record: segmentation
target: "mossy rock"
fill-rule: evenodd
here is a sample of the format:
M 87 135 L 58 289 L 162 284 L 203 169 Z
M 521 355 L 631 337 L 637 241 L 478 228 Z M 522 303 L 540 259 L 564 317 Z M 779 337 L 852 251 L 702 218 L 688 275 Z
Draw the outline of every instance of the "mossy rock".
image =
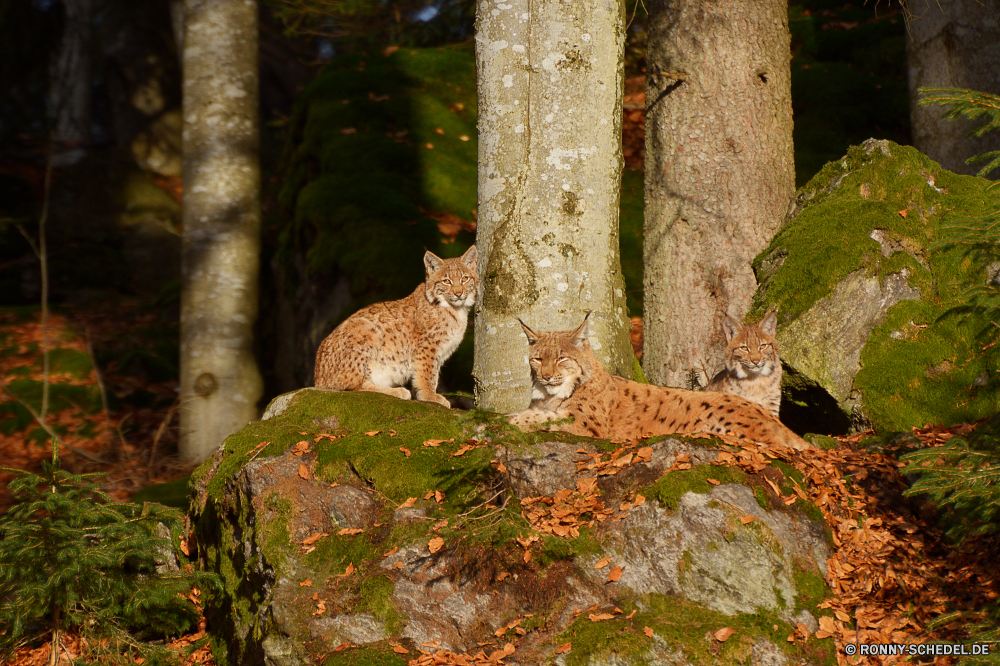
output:
M 995 198 L 985 192 L 990 180 L 950 173 L 912 147 L 872 139 L 851 148 L 843 159 L 829 163 L 798 192 L 786 224 L 753 263 L 759 285 L 749 317 L 758 317 L 773 307 L 779 312 L 778 342 L 785 368 L 782 420 L 798 431 L 841 433 L 850 427 L 897 431 L 933 423 L 953 423 L 981 418 L 998 410 L 997 394 L 988 387 L 997 370 L 982 353 L 975 338 L 986 322 L 976 315 L 956 315 L 964 285 L 985 283 L 987 268 L 959 248 L 936 248 L 946 225 L 982 215 L 996 207 Z
M 598 477 L 596 499 L 613 510 L 598 520 L 596 510 L 579 516 L 578 536 L 560 537 L 533 529 L 521 509 L 526 496 L 576 489 L 576 480 L 597 473 L 578 468 L 575 451 L 608 454 L 621 445 L 562 433 L 523 433 L 492 412 L 458 410 L 371 393 L 305 389 L 273 400 L 263 419 L 234 434 L 190 478 L 196 495 L 191 508 L 200 560 L 223 579 L 223 589 L 206 602 L 219 665 L 250 663 L 304 664 L 321 656 L 324 664 L 387 663 L 394 645 L 411 649 L 435 641 L 443 649 L 473 653 L 515 643 L 520 663 L 552 663 L 566 632 L 577 632 L 579 612 L 597 604 L 602 608 L 634 608 L 675 649 L 695 659 L 702 648 L 694 642 L 673 644 L 668 622 L 653 619 L 661 605 L 679 608 L 678 621 L 709 622 L 729 616 L 752 637 L 766 639 L 776 631 L 786 637 L 803 618 L 813 621 L 824 593 L 823 574 L 828 548 L 823 526 L 771 496 L 762 478 L 710 465 L 724 445 L 718 440 L 662 437 L 643 442 L 653 453 Z M 606 581 L 609 568 L 593 566 L 605 555 L 624 571 L 620 581 Z M 788 658 L 813 660 L 801 645 L 780 644 Z M 682 454 L 695 466 L 691 470 L 668 471 Z M 737 650 L 718 659 L 719 664 L 744 663 Z M 523 633 L 495 633 L 519 618 Z M 782 487 L 788 482 L 778 467 L 767 470 Z M 743 593 L 752 578 L 755 598 Z M 359 647 L 333 652 L 345 642 Z M 631 506 L 643 492 L 649 499 Z

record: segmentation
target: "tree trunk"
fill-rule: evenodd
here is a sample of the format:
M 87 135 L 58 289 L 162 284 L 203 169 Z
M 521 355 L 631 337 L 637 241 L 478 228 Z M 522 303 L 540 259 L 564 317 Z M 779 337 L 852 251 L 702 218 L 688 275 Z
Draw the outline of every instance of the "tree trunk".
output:
M 474 378 L 480 407 L 507 412 L 524 410 L 530 400 L 530 378 L 526 341 L 517 319 L 540 331 L 575 328 L 591 310 L 593 349 L 610 372 L 631 376 L 632 358 L 620 260 L 618 223 L 622 165 L 621 138 L 624 14 L 621 0 L 479 0 L 477 11 L 477 69 L 479 109 L 479 188 L 477 244 L 480 254 L 481 293 L 475 323 Z
M 975 174 L 982 165 L 966 165 L 964 160 L 974 155 L 1000 149 L 1000 133 L 994 132 L 979 138 L 967 138 L 967 133 L 983 123 L 962 118 L 951 121 L 942 119 L 943 107 L 935 105 L 920 106 L 918 89 L 922 87 L 948 87 L 963 88 L 1000 95 L 1000 0 L 910 0 L 907 4 L 908 12 L 907 48 L 912 138 L 914 146 L 949 170 L 964 174 Z
M 83 155 L 83 147 L 90 141 L 92 113 L 92 49 L 93 0 L 62 0 L 64 11 L 64 23 L 60 47 L 50 65 L 50 78 L 47 103 L 49 117 L 53 127 L 53 138 L 60 150 L 70 149 L 55 160 L 57 166 L 63 166 L 78 161 Z
M 260 243 L 260 175 L 258 153 L 257 3 L 251 0 L 186 0 L 183 61 L 184 173 L 180 372 L 181 376 L 180 447 L 183 459 L 199 462 L 212 453 L 224 438 L 258 416 L 257 403 L 262 394 L 262 382 L 253 351 L 253 327 L 258 313 L 258 282 Z
M 650 0 L 649 8 L 644 245 L 644 371 L 650 382 L 667 386 L 705 385 L 716 367 L 721 365 L 725 344 L 721 324 L 726 315 L 741 317 L 748 308 L 757 285 L 750 265 L 779 227 L 794 191 L 790 73 L 790 41 L 786 0 L 722 0 L 710 3 L 675 0 Z

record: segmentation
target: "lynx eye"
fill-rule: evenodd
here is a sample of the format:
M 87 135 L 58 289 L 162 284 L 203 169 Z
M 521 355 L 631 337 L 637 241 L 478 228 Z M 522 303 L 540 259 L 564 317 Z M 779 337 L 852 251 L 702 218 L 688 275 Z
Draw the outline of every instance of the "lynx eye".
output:
M 747 352 L 745 351 L 749 351 L 748 347 L 746 345 L 742 345 L 738 348 L 741 350 Z
M 463 284 L 469 281 L 469 276 L 463 276 L 461 280 Z
M 767 349 L 770 345 L 769 343 L 765 343 L 760 345 L 759 349 L 762 350 L 762 351 Z
M 452 281 L 448 278 L 446 278 L 442 280 L 443 283 L 447 285 L 451 285 L 452 283 Z

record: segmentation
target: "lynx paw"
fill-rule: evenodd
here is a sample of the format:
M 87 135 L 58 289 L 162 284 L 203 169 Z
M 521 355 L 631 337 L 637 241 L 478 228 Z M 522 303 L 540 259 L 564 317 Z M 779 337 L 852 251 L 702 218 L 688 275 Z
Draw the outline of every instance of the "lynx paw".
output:
M 418 396 L 418 400 L 426 402 L 430 402 L 439 404 L 449 409 L 452 407 L 448 399 L 441 395 L 436 393 L 431 393 L 430 395 Z

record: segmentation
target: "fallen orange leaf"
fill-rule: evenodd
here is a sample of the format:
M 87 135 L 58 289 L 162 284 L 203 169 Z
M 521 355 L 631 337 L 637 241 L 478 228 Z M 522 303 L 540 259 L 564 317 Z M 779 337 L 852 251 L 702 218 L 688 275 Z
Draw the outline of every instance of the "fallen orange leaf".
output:
M 615 582 L 621 579 L 622 573 L 622 569 L 619 567 L 613 567 L 610 572 L 606 582 Z
M 299 465 L 298 472 L 298 476 L 305 480 L 309 480 L 309 473 L 308 468 L 304 465 Z
M 646 636 L 650 638 L 654 637 L 654 631 L 651 627 L 645 626 L 643 630 Z
M 740 518 L 740 521 L 743 526 L 744 525 L 748 524 L 754 520 L 754 517 L 751 515 L 745 515 Z
M 408 448 L 404 447 L 399 447 L 399 450 L 404 453 L 406 457 L 410 457 L 411 456 L 411 452 Z
M 565 654 L 570 652 L 572 647 L 572 642 L 566 642 L 555 649 L 556 654 Z
M 728 639 L 736 633 L 733 629 L 726 627 L 716 631 L 713 635 L 718 641 L 723 642 L 727 641 Z
M 443 537 L 438 536 L 431 539 L 428 543 L 428 548 L 431 553 L 435 553 L 439 551 L 443 547 L 444 541 Z
M 601 569 L 611 563 L 611 558 L 605 557 L 597 561 L 597 562 L 594 566 L 595 569 Z

